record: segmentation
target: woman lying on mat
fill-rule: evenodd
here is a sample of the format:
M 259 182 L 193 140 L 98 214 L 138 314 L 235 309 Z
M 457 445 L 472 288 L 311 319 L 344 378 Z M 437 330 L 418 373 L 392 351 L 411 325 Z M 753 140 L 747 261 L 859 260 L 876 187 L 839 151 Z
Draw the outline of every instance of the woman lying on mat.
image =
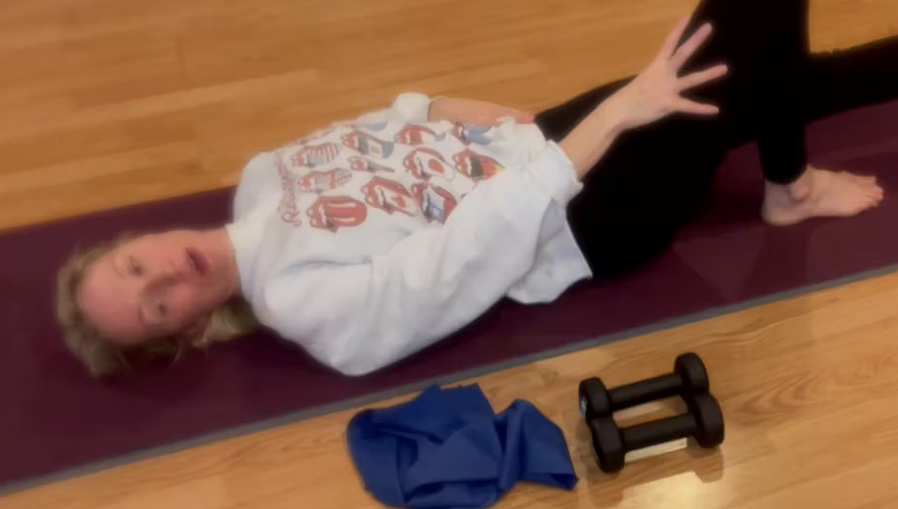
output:
M 319 131 L 278 150 L 256 156 L 245 168 L 235 196 L 233 222 L 213 231 L 174 231 L 138 237 L 77 255 L 60 273 L 58 310 L 68 346 L 98 375 L 121 367 L 125 353 L 205 345 L 235 337 L 260 323 L 301 346 L 320 362 L 351 376 L 369 373 L 425 348 L 470 323 L 505 296 L 522 303 L 550 303 L 576 281 L 628 271 L 658 254 L 704 202 L 716 169 L 728 149 L 747 140 L 758 139 L 767 183 L 762 215 L 770 224 L 787 225 L 815 216 L 849 216 L 879 204 L 883 192 L 873 179 L 815 169 L 804 161 L 803 124 L 838 111 L 888 99 L 896 90 L 896 40 L 836 54 L 811 57 L 807 50 L 807 2 L 774 0 L 709 0 L 698 9 L 687 38 L 685 22 L 671 34 L 654 60 L 638 76 L 599 88 L 534 117 L 492 103 L 404 94 L 388 109 Z M 717 26 L 715 38 L 707 45 L 712 26 Z

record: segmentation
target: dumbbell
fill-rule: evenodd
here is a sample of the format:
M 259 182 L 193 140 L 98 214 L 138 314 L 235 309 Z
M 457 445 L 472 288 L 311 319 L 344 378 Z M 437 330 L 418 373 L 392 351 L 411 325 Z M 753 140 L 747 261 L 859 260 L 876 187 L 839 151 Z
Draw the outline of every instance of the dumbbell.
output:
M 579 395 L 580 409 L 584 419 L 588 420 L 611 415 L 616 411 L 653 401 L 679 395 L 701 394 L 709 391 L 709 377 L 703 362 L 696 353 L 685 353 L 676 358 L 673 373 L 633 383 L 608 390 L 599 378 L 591 378 L 581 381 L 579 387 Z
M 689 413 L 619 429 L 612 416 L 601 416 L 588 421 L 591 437 L 591 448 L 601 470 L 607 473 L 617 472 L 623 468 L 626 454 L 632 451 L 649 447 L 684 438 L 693 437 L 699 445 L 705 448 L 715 448 L 723 442 L 725 433 L 723 415 L 717 400 L 709 392 L 685 397 Z

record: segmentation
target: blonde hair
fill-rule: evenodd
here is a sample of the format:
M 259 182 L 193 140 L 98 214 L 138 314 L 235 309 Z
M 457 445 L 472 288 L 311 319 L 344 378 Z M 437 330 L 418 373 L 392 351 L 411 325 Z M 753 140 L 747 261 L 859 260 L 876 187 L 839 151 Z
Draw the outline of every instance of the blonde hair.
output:
M 129 366 L 128 358 L 133 355 L 148 358 L 165 358 L 176 360 L 183 350 L 184 342 L 172 337 L 154 338 L 133 347 L 119 346 L 103 337 L 78 305 L 77 295 L 85 274 L 93 263 L 128 240 L 125 235 L 117 240 L 82 251 L 76 251 L 60 269 L 57 276 L 56 317 L 62 329 L 64 344 L 85 366 L 93 376 L 104 376 L 113 374 Z M 216 343 L 232 340 L 255 329 L 258 324 L 247 302 L 241 298 L 234 298 L 213 312 L 203 332 L 188 345 L 202 350 Z

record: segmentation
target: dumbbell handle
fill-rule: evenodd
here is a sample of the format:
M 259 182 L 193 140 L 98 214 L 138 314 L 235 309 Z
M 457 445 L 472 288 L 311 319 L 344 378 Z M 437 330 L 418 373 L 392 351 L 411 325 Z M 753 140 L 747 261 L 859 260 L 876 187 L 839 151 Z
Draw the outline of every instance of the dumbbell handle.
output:
M 620 433 L 624 448 L 627 452 L 652 446 L 692 436 L 696 431 L 697 425 L 693 416 L 689 413 L 649 422 L 621 429 Z
M 682 384 L 680 376 L 676 374 L 669 374 L 610 389 L 608 393 L 612 408 L 616 410 L 627 408 L 678 395 Z

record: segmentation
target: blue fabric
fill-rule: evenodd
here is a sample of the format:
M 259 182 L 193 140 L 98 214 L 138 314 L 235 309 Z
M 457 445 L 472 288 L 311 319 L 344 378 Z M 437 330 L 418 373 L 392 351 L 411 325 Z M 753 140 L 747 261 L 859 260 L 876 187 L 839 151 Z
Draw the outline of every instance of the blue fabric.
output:
M 563 434 L 557 426 L 546 418 L 529 402 L 518 400 L 502 413 L 496 415 L 478 385 L 451 389 L 431 387 L 410 402 L 389 408 L 363 410 L 349 422 L 347 433 L 350 454 L 367 490 L 379 501 L 387 506 L 417 508 L 482 508 L 493 504 L 518 481 L 539 483 L 572 491 L 577 479 Z

